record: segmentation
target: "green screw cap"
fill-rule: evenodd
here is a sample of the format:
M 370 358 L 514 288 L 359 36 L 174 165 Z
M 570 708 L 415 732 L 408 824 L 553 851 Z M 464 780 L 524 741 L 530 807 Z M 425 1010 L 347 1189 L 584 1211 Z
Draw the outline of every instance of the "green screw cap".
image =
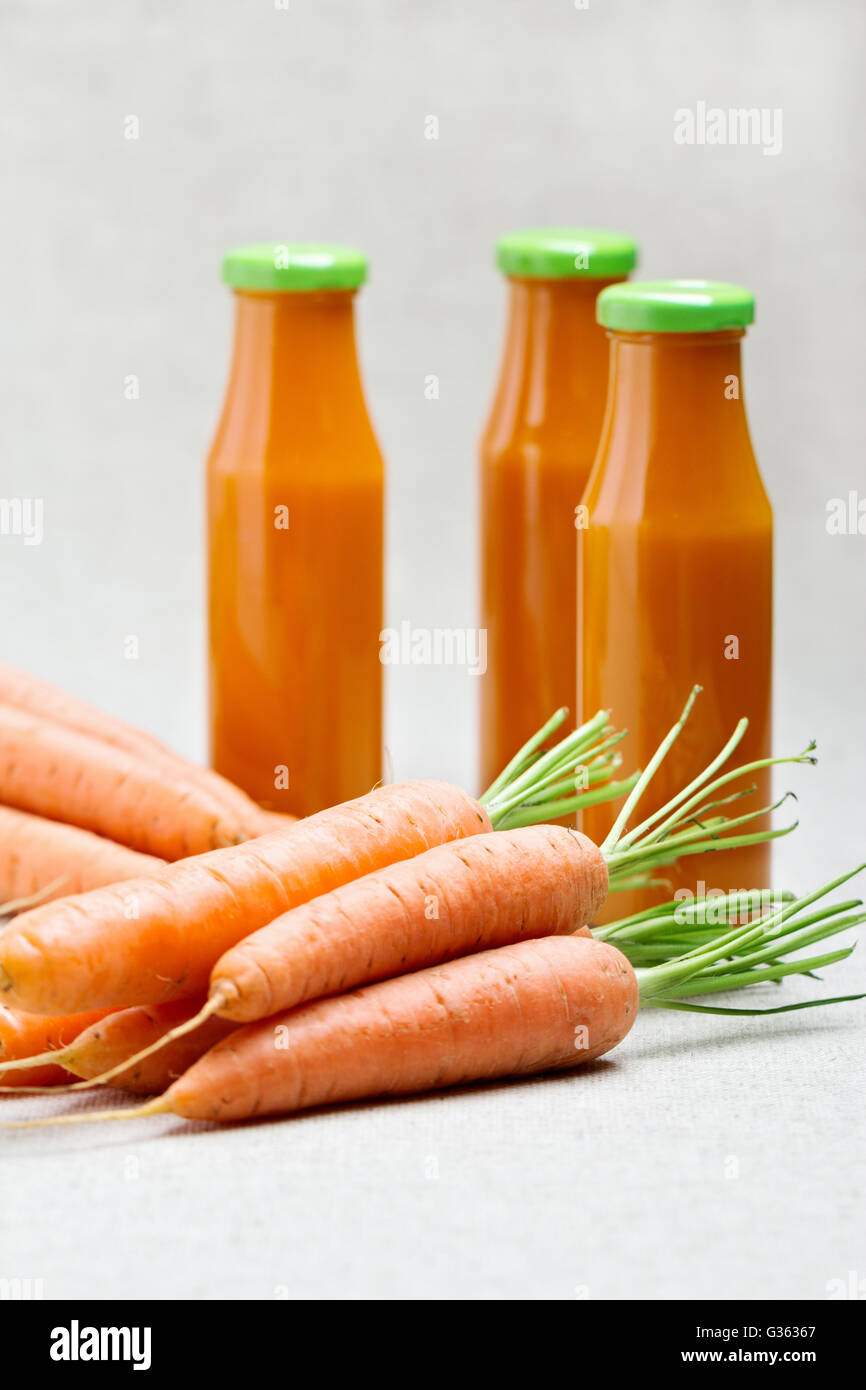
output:
M 740 286 L 719 282 L 700 280 L 672 280 L 649 282 L 638 281 L 610 286 L 603 290 L 597 300 L 597 321 L 609 329 L 630 332 L 710 332 L 745 327 L 754 321 L 754 297 L 750 291 Z
M 611 231 L 585 228 L 564 228 L 560 229 L 532 229 L 507 234 L 498 241 L 496 249 L 496 264 L 508 275 L 535 278 L 610 278 L 627 275 L 637 263 L 637 246 L 632 239 Z
M 234 289 L 268 291 L 306 291 L 324 289 L 355 289 L 365 281 L 367 272 L 367 259 L 358 249 L 325 243 L 278 242 L 250 245 L 229 251 L 222 262 L 222 280 Z

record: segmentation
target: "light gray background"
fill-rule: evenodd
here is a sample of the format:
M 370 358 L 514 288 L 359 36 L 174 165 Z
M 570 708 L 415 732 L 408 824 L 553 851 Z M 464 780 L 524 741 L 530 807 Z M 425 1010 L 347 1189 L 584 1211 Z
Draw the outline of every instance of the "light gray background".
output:
M 802 830 L 777 854 L 778 880 L 804 890 L 864 857 L 865 536 L 829 537 L 825 504 L 865 485 L 862 387 L 863 233 L 863 9 L 848 3 L 593 0 L 584 12 L 567 0 L 410 3 L 337 0 L 180 0 L 173 4 L 6 0 L 0 17 L 3 304 L 0 371 L 1 495 L 45 498 L 45 543 L 0 537 L 1 658 L 31 669 L 204 756 L 202 464 L 222 394 L 229 350 L 230 308 L 217 268 L 226 246 L 264 238 L 355 241 L 370 253 L 373 275 L 359 302 L 360 343 L 370 403 L 389 467 L 389 620 L 433 627 L 475 623 L 475 447 L 497 368 L 505 296 L 490 256 L 498 232 L 523 225 L 578 222 L 619 227 L 640 239 L 644 276 L 703 275 L 748 283 L 759 303 L 745 365 L 752 432 L 778 521 L 777 732 L 780 751 L 820 737 L 821 768 L 784 779 L 801 792 Z M 47 1296 L 622 1297 L 825 1297 L 829 1280 L 866 1275 L 856 1185 L 863 1093 L 857 1006 L 757 1023 L 646 1015 L 617 1056 L 587 1075 L 204 1135 L 169 1124 L 6 1136 L 0 1277 L 43 1278 Z M 457 670 L 390 669 L 387 732 L 395 777 L 435 774 L 475 785 L 475 683 Z M 673 145 L 673 111 L 696 104 L 782 108 L 783 152 Z M 864 984 L 855 963 L 836 972 L 836 990 Z M 440 400 L 424 399 L 426 374 L 440 376 Z M 128 374 L 140 377 L 140 400 L 123 399 Z M 14 1102 L 2 1114 L 36 1113 L 45 1104 Z M 142 644 L 138 662 L 123 659 L 128 635 Z M 424 139 L 426 116 L 439 117 L 440 139 Z M 128 115 L 141 121 L 138 141 L 123 138 Z

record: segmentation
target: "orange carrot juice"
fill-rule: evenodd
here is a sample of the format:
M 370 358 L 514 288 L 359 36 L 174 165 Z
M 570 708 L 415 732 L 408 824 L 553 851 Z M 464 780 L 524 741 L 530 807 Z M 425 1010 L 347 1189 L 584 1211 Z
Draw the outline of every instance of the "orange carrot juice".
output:
M 772 513 L 752 450 L 742 392 L 741 341 L 754 313 L 750 292 L 724 284 L 688 281 L 622 285 L 604 291 L 597 310 L 610 338 L 610 382 L 602 441 L 583 502 L 588 510 L 588 528 L 578 532 L 578 705 L 581 718 L 609 706 L 617 725 L 631 732 L 622 749 L 629 766 L 642 766 L 676 719 L 694 682 L 704 689 L 686 727 L 654 779 L 645 812 L 654 810 L 697 774 L 726 741 L 741 716 L 749 717 L 749 729 L 734 758 L 740 763 L 771 755 Z M 678 887 L 769 888 L 770 848 L 764 845 L 685 859 L 677 871 L 661 870 Z M 600 842 L 616 811 L 601 805 L 583 812 L 581 828 Z M 723 809 L 733 816 L 769 803 L 769 772 L 756 776 L 757 793 Z M 615 902 L 616 916 L 659 899 L 643 893 Z
M 223 277 L 235 292 L 235 341 L 227 395 L 208 463 L 210 708 L 213 765 L 267 808 L 303 815 L 370 790 L 381 777 L 381 670 L 379 650 L 383 597 L 383 463 L 366 409 L 355 347 L 353 308 L 355 291 L 365 278 L 366 262 L 357 251 L 325 245 L 287 244 L 248 247 L 227 255 Z
M 576 618 L 574 584 L 576 508 L 589 475 L 599 439 L 607 384 L 608 356 L 605 334 L 594 318 L 598 291 L 626 276 L 637 260 L 634 242 L 610 232 L 575 229 L 530 231 L 508 235 L 497 244 L 497 262 L 509 279 L 509 307 L 504 353 L 493 405 L 481 444 L 481 624 L 487 631 L 487 672 L 481 679 L 481 781 L 486 787 L 515 752 L 558 707 L 572 704 L 576 646 Z

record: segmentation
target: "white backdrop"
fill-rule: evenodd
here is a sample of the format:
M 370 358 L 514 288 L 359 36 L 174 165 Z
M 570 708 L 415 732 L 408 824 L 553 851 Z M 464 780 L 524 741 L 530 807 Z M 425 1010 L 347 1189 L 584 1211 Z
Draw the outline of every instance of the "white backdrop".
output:
M 0 89 L 2 324 L 0 335 L 1 496 L 44 498 L 44 543 L 0 536 L 1 658 L 31 669 L 158 733 L 187 753 L 204 756 L 202 465 L 224 386 L 230 342 L 230 302 L 217 277 L 222 251 L 245 240 L 322 238 L 357 243 L 369 253 L 373 271 L 358 308 L 367 394 L 389 467 L 388 623 L 466 627 L 476 621 L 475 448 L 497 370 L 505 296 L 491 254 L 498 233 L 522 225 L 582 223 L 623 229 L 641 242 L 643 276 L 703 276 L 745 282 L 757 295 L 757 321 L 746 346 L 746 392 L 755 445 L 778 519 L 776 729 L 780 751 L 820 738 L 822 767 L 784 780 L 801 791 L 803 828 L 778 856 L 780 879 L 804 889 L 863 855 L 864 689 L 866 682 L 866 536 L 827 534 L 827 501 L 865 488 L 862 374 L 864 234 L 862 41 L 866 12 L 843 1 L 739 0 L 708 7 L 681 0 L 592 0 L 585 10 L 566 0 L 437 0 L 437 4 L 347 0 L 178 0 L 174 3 L 4 0 L 0 24 L 4 79 Z M 433 774 L 475 785 L 475 681 L 456 669 L 389 668 L 387 734 L 395 776 Z M 673 112 L 697 104 L 782 109 L 782 150 L 675 145 Z M 568 1293 L 586 1280 L 566 1262 L 551 1280 L 532 1261 L 556 1259 L 557 1224 L 541 1200 L 550 1247 L 495 1274 L 502 1251 L 479 1235 L 468 1293 Z M 845 1023 L 823 1016 L 807 1035 L 779 1025 L 779 1046 L 804 1047 L 825 1104 L 824 1136 L 843 1144 L 849 1090 L 827 1079 Z M 809 1295 L 847 1258 L 844 1212 L 815 1198 L 814 1239 L 823 1242 L 817 1267 L 776 1266 L 776 1285 Z M 634 1121 L 605 1120 L 606 1143 L 641 1147 L 656 1114 L 643 1082 Z M 456 1219 L 453 1247 L 411 1286 L 448 1293 L 454 1252 L 474 1229 Z M 678 1265 L 655 1270 L 661 1292 L 689 1291 L 701 1261 L 685 1247 Z M 352 1289 L 338 1239 L 312 1284 Z M 735 1220 L 752 1228 L 775 1179 L 767 1168 Z M 807 1170 L 785 1155 L 784 1112 L 763 1147 L 787 1160 L 792 1192 Z M 558 1200 L 556 1144 L 566 1133 L 554 1114 L 541 1162 Z M 380 1289 L 396 1288 L 400 1253 L 378 1249 Z M 635 1175 L 626 1203 L 648 1212 L 655 1185 Z M 778 1052 L 778 1084 L 791 1085 L 803 1061 Z M 605 1296 L 629 1291 L 612 1267 L 593 1283 Z M 688 1084 L 702 1088 L 728 1066 L 724 1053 Z M 374 1122 L 383 1132 L 420 1112 L 407 1105 Z M 697 1089 L 669 1102 L 687 1129 Z M 776 1288 L 756 1254 L 753 1297 Z M 574 1113 L 562 1082 L 542 1102 Z M 484 1183 L 484 1165 L 462 1169 L 467 1192 Z M 524 1134 L 517 1091 L 504 1125 Z M 40 1211 L 51 1169 L 43 1167 L 30 1214 Z M 58 1248 L 47 1227 L 41 1257 L 50 1271 Z M 183 1287 L 208 1292 L 208 1261 Z M 425 400 L 424 378 L 439 375 L 440 399 Z M 466 1098 L 446 1113 L 479 1121 Z M 347 1203 L 376 1180 L 374 1174 L 346 1188 Z M 339 1139 L 339 1121 L 326 1120 L 322 1143 Z M 126 637 L 139 638 L 139 660 L 124 658 Z M 585 1239 L 603 1260 L 603 1228 Z M 125 399 L 128 377 L 139 378 L 139 399 Z M 657 1162 L 674 1161 L 660 1131 Z M 420 1222 L 443 1216 L 431 1197 Z M 108 1293 L 91 1269 L 84 1287 Z M 130 1268 L 127 1292 L 145 1287 Z M 405 1240 L 419 1236 L 404 1212 Z

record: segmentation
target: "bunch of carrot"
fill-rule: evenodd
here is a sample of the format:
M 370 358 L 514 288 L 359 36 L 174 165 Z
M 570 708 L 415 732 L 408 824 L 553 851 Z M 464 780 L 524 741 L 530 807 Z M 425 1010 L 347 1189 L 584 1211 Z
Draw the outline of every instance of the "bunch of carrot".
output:
M 409 785 L 373 798 L 368 812 L 362 804 L 331 815 L 324 832 L 316 821 L 305 831 L 300 849 L 274 832 L 293 819 L 265 812 L 222 778 L 179 757 L 149 736 L 20 671 L 0 668 L 0 914 L 18 912 L 36 898 L 52 907 L 47 920 L 78 922 L 82 894 L 104 885 L 117 885 L 102 907 L 98 898 L 82 910 L 92 914 L 94 956 L 86 956 L 86 933 L 74 929 L 58 966 L 63 979 L 56 1009 L 45 1003 L 50 969 L 41 982 L 42 998 L 26 1001 L 39 1017 L 6 1011 L 0 1029 L 0 1057 L 6 1062 L 57 1049 L 90 1022 L 103 959 L 115 959 L 122 974 L 138 961 L 139 988 L 120 1002 L 162 1005 L 168 998 L 184 998 L 195 983 L 182 963 L 171 986 L 172 957 L 164 939 L 148 936 L 148 903 L 162 920 L 163 937 L 173 934 L 172 914 L 192 948 L 202 985 L 211 961 L 208 938 L 228 944 L 297 900 L 394 859 L 498 823 L 521 807 L 532 818 L 544 817 L 552 794 L 558 810 L 619 793 L 612 776 L 619 759 L 612 751 L 618 740 L 602 715 L 565 741 L 544 769 L 554 773 L 564 758 L 582 759 L 585 776 L 579 795 L 569 796 L 539 778 L 532 802 L 510 794 L 512 779 L 503 779 L 501 799 L 491 798 L 489 815 L 457 789 Z M 390 824 L 380 825 L 381 804 L 388 800 Z M 237 846 L 237 853 L 208 854 L 213 847 Z M 82 1009 L 71 1002 L 75 977 Z M 33 920 L 28 914 L 15 927 L 23 931 Z M 22 1069 L 15 1080 L 32 1080 Z
M 601 1056 L 631 1028 L 640 1001 L 685 1008 L 687 993 L 738 987 L 831 963 L 847 951 L 804 961 L 782 962 L 781 952 L 817 941 L 856 921 L 835 908 L 804 920 L 803 910 L 825 892 L 783 907 L 736 932 L 712 933 L 675 960 L 634 968 L 611 941 L 593 940 L 586 931 L 611 888 L 643 879 L 677 856 L 752 842 L 790 831 L 742 832 L 764 809 L 736 817 L 716 814 L 729 783 L 767 763 L 719 772 L 744 733 L 745 720 L 709 767 L 660 811 L 628 829 L 635 807 L 690 712 L 694 695 L 645 771 L 621 785 L 611 781 L 613 734 L 603 713 L 549 750 L 545 745 L 561 714 L 522 750 L 479 802 L 447 783 L 419 782 L 387 787 L 251 841 L 165 866 L 156 876 L 139 878 L 32 909 L 0 933 L 0 990 L 15 1009 L 56 1018 L 96 1008 L 118 1011 L 81 1029 L 71 1045 L 22 1060 L 22 1067 L 54 1062 L 84 1077 L 166 1092 L 134 1114 L 167 1111 L 216 1120 L 286 1112 L 332 1100 L 432 1088 L 460 1081 L 571 1065 Z M 626 793 L 628 798 L 603 846 L 548 820 L 590 799 Z M 619 942 L 664 949 L 664 918 L 619 924 Z M 574 790 L 575 762 L 592 774 Z

